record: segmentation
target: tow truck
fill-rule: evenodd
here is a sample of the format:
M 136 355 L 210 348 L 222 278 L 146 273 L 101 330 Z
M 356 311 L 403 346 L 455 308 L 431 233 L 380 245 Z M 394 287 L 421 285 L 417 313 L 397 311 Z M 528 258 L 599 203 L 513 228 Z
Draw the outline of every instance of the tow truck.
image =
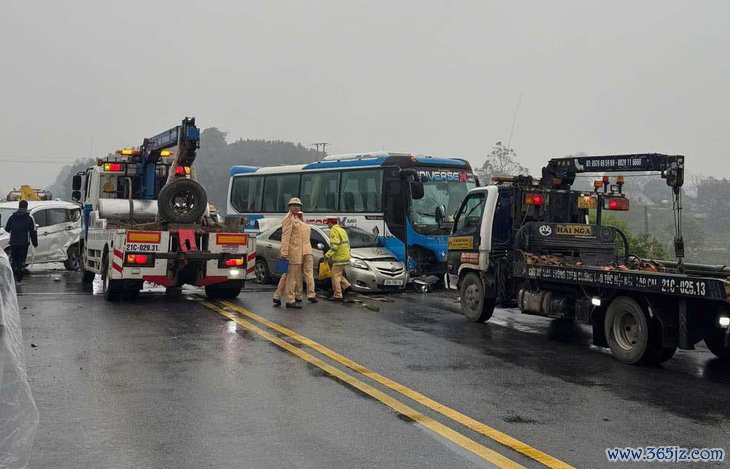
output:
M 582 322 L 592 326 L 594 345 L 609 348 L 618 360 L 630 364 L 663 362 L 670 359 L 677 349 L 690 350 L 703 339 L 710 351 L 723 360 L 730 360 L 730 267 L 693 264 L 684 262 L 684 241 L 682 231 L 682 191 L 685 163 L 685 156 L 649 153 L 558 158 L 550 160 L 539 180 L 529 176 L 495 177 L 491 185 L 470 190 L 458 211 L 448 243 L 448 282 L 460 291 L 461 308 L 466 318 L 475 322 L 488 321 L 496 306 L 518 306 L 522 313 Z M 671 189 L 674 213 L 674 261 L 643 259 L 632 254 L 626 235 L 620 229 L 601 223 L 604 211 L 629 211 L 630 203 L 623 191 L 625 176 L 617 176 L 613 182 L 606 173 L 645 172 L 659 173 Z M 572 189 L 577 174 L 603 173 L 591 192 Z
M 46 190 L 34 188 L 28 185 L 21 185 L 20 189 L 15 188 L 8 193 L 5 199 L 9 202 L 24 200 L 28 201 L 49 200 L 53 199 L 52 193 Z
M 206 193 L 201 185 L 195 181 L 192 165 L 200 145 L 200 132 L 193 118 L 186 118 L 179 125 L 145 140 L 138 149 L 122 149 L 114 155 L 98 160 L 95 165 L 75 175 L 72 182 L 72 199 L 83 206 L 81 250 L 83 283 L 91 283 L 97 274 L 101 275 L 103 294 L 108 301 L 136 298 L 146 281 L 174 290 L 188 284 L 203 287 L 208 298 L 232 298 L 238 296 L 246 280 L 254 277 L 255 240 L 244 233 L 241 224 L 220 225 L 218 218 L 210 216 Z

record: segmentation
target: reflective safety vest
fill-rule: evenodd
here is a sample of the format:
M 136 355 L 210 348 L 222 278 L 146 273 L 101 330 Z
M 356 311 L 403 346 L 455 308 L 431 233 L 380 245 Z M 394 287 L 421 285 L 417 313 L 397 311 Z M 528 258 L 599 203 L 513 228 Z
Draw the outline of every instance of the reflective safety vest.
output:
M 342 227 L 338 225 L 334 225 L 330 230 L 329 239 L 330 237 L 330 248 L 325 255 L 328 258 L 332 260 L 333 264 L 338 265 L 345 265 L 350 263 L 350 247 L 348 235 Z

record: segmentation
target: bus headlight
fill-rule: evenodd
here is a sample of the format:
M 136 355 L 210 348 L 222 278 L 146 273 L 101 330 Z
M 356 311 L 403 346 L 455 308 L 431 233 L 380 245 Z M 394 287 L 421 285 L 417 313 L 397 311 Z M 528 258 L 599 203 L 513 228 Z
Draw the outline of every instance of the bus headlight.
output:
M 367 270 L 369 269 L 366 263 L 361 259 L 351 258 L 350 263 L 350 265 L 356 268 Z

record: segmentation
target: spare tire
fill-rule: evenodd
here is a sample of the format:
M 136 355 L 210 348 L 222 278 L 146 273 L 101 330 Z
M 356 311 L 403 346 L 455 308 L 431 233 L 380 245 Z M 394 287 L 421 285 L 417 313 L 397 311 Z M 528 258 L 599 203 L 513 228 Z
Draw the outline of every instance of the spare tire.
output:
M 194 180 L 181 178 L 173 181 L 165 185 L 161 190 L 158 197 L 158 210 L 161 219 L 170 222 L 183 224 L 194 223 L 199 222 L 206 210 L 207 206 L 207 194 L 201 185 Z

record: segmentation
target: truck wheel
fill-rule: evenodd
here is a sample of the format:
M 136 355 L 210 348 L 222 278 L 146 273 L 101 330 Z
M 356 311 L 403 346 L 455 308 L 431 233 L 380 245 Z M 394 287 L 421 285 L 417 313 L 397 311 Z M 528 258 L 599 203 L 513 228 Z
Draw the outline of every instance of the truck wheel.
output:
M 712 353 L 722 360 L 726 361 L 730 361 L 730 347 L 724 345 L 724 340 L 726 332 L 723 328 L 716 327 L 706 335 L 704 339 L 705 343 Z
M 122 280 L 111 279 L 109 275 L 109 264 L 108 255 L 105 255 L 102 265 L 102 279 L 103 295 L 107 301 L 115 302 L 120 300 L 124 290 Z
M 192 179 L 183 179 L 175 180 L 165 185 L 160 191 L 158 197 L 158 208 L 161 219 L 174 223 L 186 224 L 198 222 L 204 214 L 207 207 L 207 196 L 205 191 L 201 185 Z
M 139 295 L 141 291 L 143 286 L 143 282 L 131 282 L 126 285 L 126 287 L 123 291 L 123 295 L 125 299 L 131 300 L 136 299 Z
M 238 297 L 243 286 L 243 282 L 239 281 L 229 281 L 218 284 L 210 285 L 205 287 L 206 296 L 210 299 L 232 299 Z
M 63 262 L 65 269 L 69 271 L 78 271 L 80 267 L 81 263 L 81 257 L 79 247 L 76 243 L 68 248 L 67 253 L 67 260 Z
M 485 322 L 492 316 L 496 303 L 496 299 L 490 298 L 485 298 L 484 287 L 480 278 L 476 273 L 470 272 L 465 277 L 462 283 L 461 292 L 461 305 L 464 316 L 469 320 L 473 322 Z
M 257 258 L 255 264 L 255 274 L 257 283 L 262 284 L 267 284 L 271 283 L 271 276 L 266 260 L 261 258 Z
M 650 346 L 650 331 L 646 314 L 636 301 L 628 297 L 616 297 L 609 306 L 605 317 L 604 326 L 607 343 L 614 356 L 620 361 L 629 364 L 656 362 L 657 358 L 661 355 L 660 351 Z
M 87 259 L 85 251 L 81 254 L 82 259 L 81 261 L 80 268 L 82 279 L 82 283 L 86 284 L 88 283 L 92 283 L 96 276 L 95 272 L 86 270 Z

